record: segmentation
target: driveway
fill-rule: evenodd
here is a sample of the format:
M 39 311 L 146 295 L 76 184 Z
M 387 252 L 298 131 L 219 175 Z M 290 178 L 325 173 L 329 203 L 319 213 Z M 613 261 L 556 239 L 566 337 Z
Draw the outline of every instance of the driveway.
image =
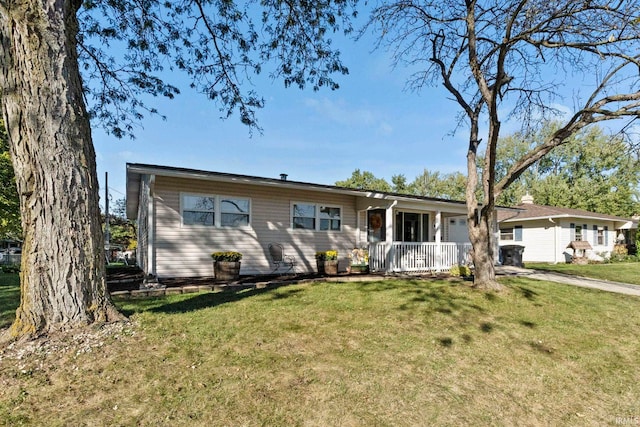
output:
M 534 279 L 554 282 L 582 287 L 597 289 L 610 292 L 636 296 L 640 296 L 640 286 L 631 284 L 607 281 L 563 274 L 559 273 L 508 266 L 496 266 L 496 274 L 506 276 L 512 275 L 523 276 Z

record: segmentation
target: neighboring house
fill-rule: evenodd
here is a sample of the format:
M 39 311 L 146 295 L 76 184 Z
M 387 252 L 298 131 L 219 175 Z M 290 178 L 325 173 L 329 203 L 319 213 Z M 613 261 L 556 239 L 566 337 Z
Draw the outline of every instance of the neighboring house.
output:
M 523 262 L 549 262 L 554 263 L 570 261 L 574 251 L 568 247 L 571 242 L 588 242 L 592 249 L 585 254 L 592 258 L 599 256 L 609 256 L 613 250 L 617 237 L 621 233 L 629 240 L 637 228 L 637 222 L 631 219 L 581 210 L 540 205 L 533 204 L 533 197 L 526 195 L 518 206 L 519 212 L 498 211 L 498 221 L 500 230 L 499 245 L 524 245 Z
M 0 239 L 0 264 L 21 264 L 22 241 L 13 239 Z
M 315 251 L 334 249 L 339 251 L 340 271 L 348 267 L 348 254 L 355 248 L 368 248 L 370 269 L 382 272 L 447 270 L 453 265 L 467 263 L 470 246 L 466 229 L 466 208 L 463 202 L 307 183 L 287 180 L 285 174 L 278 179 L 142 164 L 127 164 L 127 216 L 138 221 L 138 242 L 137 261 L 146 274 L 162 277 L 211 276 L 212 272 L 211 252 L 233 250 L 243 253 L 241 274 L 268 274 L 274 270 L 267 250 L 270 242 L 282 243 L 286 254 L 296 257 L 296 272 L 315 272 Z

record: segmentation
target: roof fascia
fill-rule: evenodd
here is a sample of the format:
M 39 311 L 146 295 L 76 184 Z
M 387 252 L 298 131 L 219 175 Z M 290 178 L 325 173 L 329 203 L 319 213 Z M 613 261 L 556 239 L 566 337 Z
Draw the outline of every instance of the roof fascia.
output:
M 534 221 L 539 220 L 562 219 L 572 218 L 579 219 L 595 220 L 604 221 L 608 221 L 618 223 L 622 222 L 623 223 L 631 222 L 633 221 L 622 218 L 616 219 L 596 216 L 578 215 L 561 214 L 557 215 L 550 215 L 534 217 L 523 218 L 513 217 L 500 221 L 501 223 L 508 222 L 515 222 Z
M 405 201 L 419 205 L 424 209 L 425 204 L 457 210 L 461 209 L 462 214 L 466 212 L 465 202 L 436 199 L 422 198 L 371 191 L 339 187 L 295 181 L 221 173 L 167 168 L 159 166 L 136 164 L 127 164 L 127 199 L 139 192 L 140 176 L 145 175 L 150 175 L 188 179 L 197 179 L 217 182 L 246 184 L 278 188 L 284 188 L 350 195 L 362 198 L 380 200 L 379 207 L 386 207 L 391 202 L 396 201 L 401 202 Z M 130 184 L 139 188 L 129 190 Z M 130 209 L 128 202 L 127 207 L 128 214 Z

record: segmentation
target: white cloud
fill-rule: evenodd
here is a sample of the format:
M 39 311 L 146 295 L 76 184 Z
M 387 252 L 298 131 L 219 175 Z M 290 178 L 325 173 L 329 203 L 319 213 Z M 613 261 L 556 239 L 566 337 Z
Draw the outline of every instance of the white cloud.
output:
M 308 98 L 304 100 L 306 106 L 322 116 L 336 123 L 348 125 L 361 125 L 370 126 L 378 121 L 377 114 L 373 111 L 365 108 L 353 109 L 348 106 L 345 101 L 341 100 L 337 102 L 332 101 L 326 98 L 320 100 Z
M 384 121 L 382 122 L 381 122 L 378 128 L 380 133 L 384 134 L 385 135 L 389 135 L 393 133 L 393 128 L 388 122 Z

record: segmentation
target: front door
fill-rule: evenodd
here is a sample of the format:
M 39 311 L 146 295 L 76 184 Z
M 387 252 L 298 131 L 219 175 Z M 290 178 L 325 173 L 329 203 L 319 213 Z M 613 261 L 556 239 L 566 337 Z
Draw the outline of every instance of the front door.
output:
M 418 238 L 419 234 L 419 228 L 420 224 L 419 219 L 420 215 L 416 213 L 404 213 L 403 230 L 403 242 L 416 242 L 420 240 Z
M 367 227 L 367 241 L 371 243 L 380 242 L 385 241 L 385 231 L 386 227 L 385 218 L 386 213 L 384 209 L 377 209 L 373 210 L 369 210 L 367 220 L 368 220 Z

